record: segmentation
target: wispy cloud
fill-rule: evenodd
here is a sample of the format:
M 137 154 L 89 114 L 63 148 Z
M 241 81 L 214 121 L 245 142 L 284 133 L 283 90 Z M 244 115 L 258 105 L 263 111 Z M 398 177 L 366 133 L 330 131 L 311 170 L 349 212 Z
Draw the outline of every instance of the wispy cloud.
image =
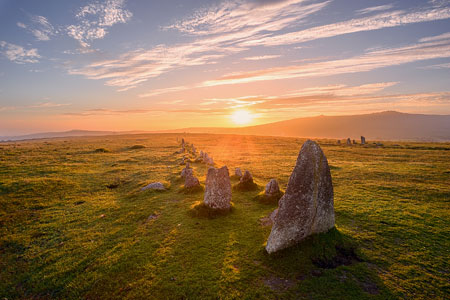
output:
M 361 9 L 355 12 L 358 14 L 365 14 L 375 12 L 388 10 L 393 8 L 393 4 L 387 4 L 385 5 L 375 6 L 362 9 Z
M 406 12 L 398 10 L 367 17 L 353 19 L 346 21 L 321 26 L 313 27 L 308 29 L 277 35 L 270 35 L 257 39 L 242 42 L 240 46 L 253 46 L 260 45 L 267 46 L 286 45 L 299 43 L 346 34 L 365 31 L 369 31 L 406 25 L 416 23 L 447 19 L 450 18 L 450 7 L 433 7 L 410 12 Z
M 107 28 L 119 23 L 126 23 L 131 19 L 132 13 L 124 8 L 125 0 L 108 0 L 104 2 L 94 2 L 83 7 L 79 11 L 76 15 L 76 18 L 80 21 L 76 24 L 67 26 L 66 29 L 68 35 L 77 40 L 82 47 L 89 47 L 91 42 L 96 39 L 102 39 L 107 33 Z
M 1 53 L 8 59 L 13 62 L 20 64 L 31 63 L 37 63 L 41 57 L 38 53 L 38 50 L 35 48 L 30 49 L 26 49 L 21 46 L 3 41 L 0 41 L 0 48 L 2 49 Z
M 21 110 L 32 109 L 41 109 L 54 108 L 68 106 L 72 105 L 69 103 L 64 103 L 44 102 L 39 102 L 35 104 L 34 104 L 19 106 L 6 106 L 0 107 L 0 112 L 5 111 Z
M 450 63 L 444 63 L 440 64 L 436 64 L 428 66 L 421 67 L 421 69 L 428 69 L 432 70 L 443 69 L 450 69 Z
M 260 56 L 254 56 L 242 58 L 245 60 L 255 61 L 264 60 L 272 59 L 280 57 L 282 55 L 264 55 Z
M 234 1 L 225 2 L 220 5 L 211 7 L 195 14 L 191 19 L 166 27 L 201 37 L 189 43 L 176 44 L 171 46 L 159 45 L 150 49 L 139 49 L 123 54 L 117 60 L 100 61 L 82 67 L 70 69 L 70 74 L 76 74 L 85 76 L 91 79 L 106 79 L 106 85 L 118 87 L 119 92 L 133 88 L 147 80 L 181 67 L 195 66 L 214 63 L 225 56 L 249 49 L 235 44 L 254 38 L 255 35 L 262 36 L 268 32 L 280 30 L 296 23 L 326 6 L 330 1 L 305 5 L 303 0 L 292 0 L 281 2 L 267 3 L 267 5 L 258 5 L 254 2 Z M 160 92 L 156 90 L 147 94 L 154 94 Z
M 350 58 L 313 63 L 284 67 L 271 68 L 249 72 L 233 73 L 218 79 L 203 82 L 201 86 L 213 86 L 231 84 L 237 84 L 268 80 L 274 80 L 305 77 L 325 76 L 349 73 L 365 72 L 384 67 L 400 65 L 417 61 L 437 58 L 450 57 L 450 38 L 437 41 L 429 42 L 425 42 L 403 47 L 370 51 L 363 55 Z
M 34 35 L 37 40 L 40 41 L 46 41 L 50 40 L 50 37 L 56 35 L 58 32 L 54 27 L 48 20 L 46 17 L 37 15 L 31 15 L 30 18 L 31 24 L 27 25 L 21 22 L 18 22 L 17 25 L 19 27 L 27 30 Z

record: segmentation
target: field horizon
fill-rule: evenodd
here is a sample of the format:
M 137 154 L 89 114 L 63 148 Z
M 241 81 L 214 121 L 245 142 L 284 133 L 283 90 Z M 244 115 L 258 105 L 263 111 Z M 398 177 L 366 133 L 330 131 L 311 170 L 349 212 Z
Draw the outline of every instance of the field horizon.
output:
M 30 139 L 61 138 L 75 136 L 95 136 L 164 133 L 188 133 L 221 134 L 232 134 L 266 136 L 298 137 L 302 138 L 319 139 L 327 138 L 332 139 L 350 139 L 360 140 L 360 135 L 375 141 L 400 141 L 433 142 L 450 142 L 450 115 L 411 114 L 394 111 L 383 111 L 378 113 L 335 116 L 321 116 L 299 118 L 251 126 L 246 126 L 230 128 L 208 127 L 186 128 L 150 131 L 135 130 L 131 131 L 97 131 L 73 129 L 69 131 L 37 133 L 17 136 L 0 136 L 0 142 L 27 140 Z

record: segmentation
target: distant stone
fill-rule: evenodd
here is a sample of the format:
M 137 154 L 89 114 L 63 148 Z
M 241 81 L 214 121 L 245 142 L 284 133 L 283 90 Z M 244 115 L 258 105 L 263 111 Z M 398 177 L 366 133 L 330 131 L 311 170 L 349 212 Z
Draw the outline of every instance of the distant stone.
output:
M 199 154 L 202 159 L 204 157 L 204 153 L 201 149 L 200 151 L 200 154 Z
M 185 157 L 183 157 L 180 162 L 179 165 L 185 165 L 186 164 L 186 160 Z
M 184 138 L 181 139 L 181 144 L 184 149 L 185 142 Z
M 212 157 L 211 157 L 206 153 L 204 153 L 203 161 L 207 164 L 210 165 L 214 165 L 214 161 Z
M 277 180 L 275 179 L 271 179 L 267 185 L 266 184 L 265 191 L 265 195 L 269 197 L 271 197 L 279 194 L 280 192 L 279 186 Z
M 240 180 L 240 183 L 251 183 L 249 182 L 253 183 L 253 178 L 251 174 L 248 170 L 246 170 Z
M 364 145 L 366 142 L 366 140 L 364 136 L 361 136 L 361 145 Z
M 337 144 L 340 145 L 341 144 L 341 140 L 337 140 Z
M 192 171 L 190 172 L 188 172 L 185 177 L 185 183 L 184 187 L 187 189 L 192 189 L 192 188 L 200 186 L 200 182 L 199 182 L 198 178 L 193 175 L 192 169 L 187 169 Z
M 240 182 L 236 185 L 233 188 L 241 191 L 247 191 L 256 190 L 258 187 L 256 183 L 254 183 L 253 178 L 251 174 L 248 170 L 246 170 L 240 179 Z
M 219 169 L 212 167 L 208 169 L 204 198 L 204 202 L 208 207 L 218 209 L 231 209 L 231 184 L 229 176 L 228 168 L 225 166 Z
M 189 164 L 187 163 L 185 168 L 181 171 L 181 176 L 182 178 L 186 178 L 189 175 L 193 175 L 193 171 L 190 167 L 189 169 Z
M 241 169 L 238 167 L 236 168 L 235 169 L 235 176 L 241 178 L 243 174 L 242 173 Z
M 196 163 L 202 162 L 204 160 L 200 157 L 198 157 L 193 161 Z
M 353 139 L 352 143 L 354 144 L 358 144 L 355 142 L 357 141 Z
M 165 190 L 165 188 L 163 184 L 159 182 L 153 182 L 155 183 L 151 183 L 146 186 L 142 188 L 141 187 L 141 191 L 148 190 Z
M 192 146 L 192 153 L 195 154 L 196 154 L 196 149 L 193 143 Z
M 335 222 L 333 195 L 333 189 L 330 169 L 326 157 L 318 144 L 308 139 L 303 145 L 297 159 L 296 165 L 289 179 L 288 185 L 285 194 L 279 201 L 279 207 L 274 219 L 274 223 L 267 242 L 266 250 L 270 253 L 278 251 L 293 245 L 301 241 L 311 234 L 326 232 L 334 226 Z
M 347 138 L 347 142 L 346 140 L 347 145 L 351 145 L 351 141 L 350 138 Z

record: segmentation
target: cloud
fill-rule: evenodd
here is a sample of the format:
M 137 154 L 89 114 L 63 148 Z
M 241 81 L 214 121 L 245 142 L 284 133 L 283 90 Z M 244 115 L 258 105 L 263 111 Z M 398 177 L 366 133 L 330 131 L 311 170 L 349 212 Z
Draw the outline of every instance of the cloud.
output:
M 2 49 L 1 53 L 7 58 L 11 61 L 19 64 L 32 63 L 38 63 L 41 57 L 38 53 L 37 49 L 33 48 L 28 50 L 21 46 L 10 43 L 4 41 L 0 41 L 0 48 Z
M 260 56 L 255 56 L 242 58 L 245 60 L 256 61 L 260 60 L 264 60 L 276 58 L 280 57 L 282 55 L 264 55 Z
M 420 67 L 422 69 L 428 69 L 432 70 L 441 69 L 450 69 L 450 63 L 444 63 L 440 64 L 437 64 L 428 66 Z
M 365 31 L 369 31 L 406 25 L 416 23 L 447 19 L 450 18 L 450 7 L 439 7 L 435 8 L 430 8 L 409 12 L 404 12 L 399 10 L 367 17 L 348 20 L 342 22 L 309 28 L 304 30 L 277 35 L 269 35 L 260 38 L 242 42 L 240 46 L 268 46 L 287 45 L 301 43 L 318 39 L 332 37 L 340 35 Z
M 330 1 L 319 3 L 304 5 L 302 0 L 291 0 L 255 7 L 255 3 L 240 1 L 223 2 L 223 5 L 214 6 L 196 13 L 193 17 L 166 28 L 174 29 L 186 33 L 201 37 L 191 42 L 172 45 L 171 46 L 159 45 L 149 49 L 139 49 L 123 54 L 117 59 L 100 61 L 83 66 L 70 69 L 69 74 L 82 75 L 90 79 L 101 80 L 106 80 L 106 85 L 117 87 L 119 91 L 125 91 L 134 88 L 149 79 L 154 78 L 178 68 L 216 63 L 220 59 L 228 55 L 241 52 L 249 48 L 236 46 L 237 43 L 251 39 L 256 35 L 264 34 L 271 31 L 280 30 L 301 20 L 325 7 Z M 155 90 L 146 94 L 154 95 L 162 91 Z M 79 40 L 83 41 L 83 37 L 79 35 Z
M 334 60 L 298 65 L 265 69 L 248 72 L 233 73 L 218 79 L 203 82 L 200 86 L 211 86 L 248 83 L 257 81 L 274 80 L 305 77 L 328 76 L 349 73 L 365 72 L 380 68 L 399 65 L 427 59 L 450 57 L 450 39 L 438 40 L 440 41 L 425 42 L 403 47 L 370 51 L 362 55 L 338 60 Z
M 72 105 L 69 103 L 62 103 L 44 102 L 40 102 L 38 103 L 29 105 L 19 106 L 8 106 L 0 107 L 0 112 L 5 111 L 19 110 L 30 109 L 40 109 L 53 108 L 67 106 Z
M 37 15 L 31 15 L 30 18 L 31 24 L 29 25 L 19 22 L 17 24 L 18 27 L 28 30 L 29 32 L 33 34 L 38 41 L 46 41 L 50 40 L 50 37 L 56 35 L 58 32 L 48 20 L 46 17 Z
M 370 7 L 358 10 L 358 11 L 355 12 L 358 14 L 364 14 L 381 11 L 388 10 L 392 8 L 393 8 L 393 4 L 386 4 L 388 5 L 383 5 Z
M 76 18 L 80 21 L 76 24 L 67 26 L 66 29 L 67 34 L 79 42 L 82 47 L 89 47 L 91 42 L 96 39 L 102 39 L 107 33 L 107 28 L 119 23 L 126 23 L 131 19 L 132 13 L 124 8 L 125 0 L 108 0 L 104 2 L 99 2 L 97 1 L 82 7 L 76 15 Z

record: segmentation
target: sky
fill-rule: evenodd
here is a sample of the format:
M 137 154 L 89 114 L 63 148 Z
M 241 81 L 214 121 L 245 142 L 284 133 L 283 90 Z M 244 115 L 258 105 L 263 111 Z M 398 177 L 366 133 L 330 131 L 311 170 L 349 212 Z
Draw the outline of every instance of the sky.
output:
M 93 130 L 155 130 L 194 127 L 230 127 L 254 125 L 301 117 L 321 115 L 348 115 L 393 110 L 410 113 L 450 114 L 450 1 L 440 0 L 355 1 L 349 0 L 235 0 L 210 1 L 198 0 L 114 0 L 98 1 L 40 0 L 0 0 L 0 135 L 14 135 L 48 131 L 60 131 L 76 129 Z

